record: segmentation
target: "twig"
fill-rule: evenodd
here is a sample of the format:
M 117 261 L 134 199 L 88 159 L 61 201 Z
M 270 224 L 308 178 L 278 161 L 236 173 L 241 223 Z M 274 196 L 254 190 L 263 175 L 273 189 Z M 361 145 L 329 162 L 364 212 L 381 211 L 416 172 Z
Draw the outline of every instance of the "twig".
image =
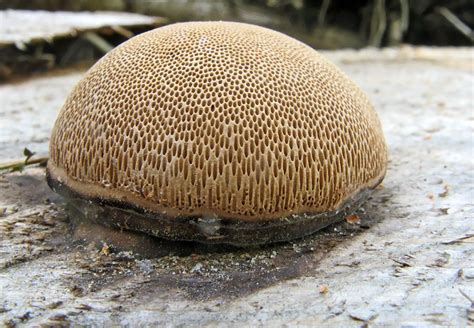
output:
M 82 38 L 90 42 L 91 43 L 98 49 L 105 54 L 106 53 L 113 49 L 113 46 L 109 43 L 103 38 L 96 33 L 92 32 L 87 32 L 82 35 Z
M 469 239 L 474 237 L 474 234 L 467 234 L 467 235 L 460 237 L 456 239 L 450 241 L 442 242 L 441 243 L 445 245 L 449 245 L 463 242 L 467 242 L 464 240 Z
M 325 16 L 326 18 L 327 11 L 331 2 L 331 0 L 323 0 L 318 16 L 318 22 L 317 22 L 319 27 L 323 26 L 325 21 Z
M 0 164 L 0 171 L 9 170 L 10 172 L 19 171 L 23 170 L 25 166 L 39 164 L 43 165 L 47 163 L 48 157 L 42 157 L 34 159 L 30 159 L 36 154 L 27 148 L 24 148 L 23 153 L 26 156 L 24 160 L 12 161 L 14 162 Z
M 437 7 L 435 10 L 441 15 L 459 31 L 463 34 L 468 38 L 469 38 L 471 42 L 474 42 L 474 33 L 472 29 L 463 22 L 448 9 L 449 8 L 443 7 Z
M 401 20 L 400 27 L 401 35 L 402 35 L 407 31 L 409 24 L 409 7 L 408 0 L 400 0 L 401 13 L 400 16 Z
M 407 262 L 401 260 L 393 259 L 395 258 L 390 258 L 390 259 L 398 264 L 399 264 L 403 267 L 411 267 L 412 265 Z
M 461 294 L 469 301 L 471 302 L 471 307 L 474 307 L 474 300 L 468 295 L 463 291 L 460 289 L 458 289 Z
M 376 0 L 373 9 L 370 26 L 370 36 L 369 43 L 371 46 L 380 47 L 384 33 L 386 29 L 386 19 L 385 4 L 385 0 Z
M 134 35 L 134 33 L 127 29 L 121 26 L 117 25 L 112 25 L 111 28 L 117 33 L 127 38 L 127 39 L 133 37 Z
M 8 163 L 4 163 L 0 164 L 0 171 L 8 170 L 15 171 L 20 170 L 27 166 L 32 165 L 38 164 L 42 165 L 47 163 L 48 157 L 40 157 L 35 159 L 31 159 L 27 161 L 21 160 L 15 161 Z

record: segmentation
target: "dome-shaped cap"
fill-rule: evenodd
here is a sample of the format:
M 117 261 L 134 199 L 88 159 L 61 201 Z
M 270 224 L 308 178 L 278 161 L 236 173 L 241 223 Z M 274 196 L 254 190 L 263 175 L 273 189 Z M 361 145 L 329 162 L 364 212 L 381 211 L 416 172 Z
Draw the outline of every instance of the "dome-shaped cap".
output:
M 241 222 L 266 222 L 304 213 L 319 215 L 337 212 L 363 191 L 372 189 L 382 180 L 386 170 L 387 152 L 379 120 L 368 99 L 342 72 L 311 48 L 283 34 L 264 28 L 246 24 L 225 22 L 195 22 L 170 25 L 134 37 L 109 53 L 91 68 L 69 96 L 56 122 L 51 138 L 48 171 L 50 181 L 59 183 L 80 198 L 107 201 L 117 206 L 131 206 L 167 219 L 210 217 Z

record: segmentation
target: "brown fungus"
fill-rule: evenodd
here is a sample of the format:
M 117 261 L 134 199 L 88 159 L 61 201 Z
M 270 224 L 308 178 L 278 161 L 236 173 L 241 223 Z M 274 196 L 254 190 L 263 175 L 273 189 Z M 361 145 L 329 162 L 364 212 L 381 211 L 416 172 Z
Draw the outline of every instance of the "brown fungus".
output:
M 245 245 L 287 240 L 309 234 L 343 218 L 352 212 L 382 180 L 386 171 L 387 153 L 379 119 L 367 97 L 350 79 L 313 49 L 283 34 L 253 25 L 225 22 L 193 22 L 175 24 L 153 30 L 133 38 L 113 50 L 92 67 L 71 93 L 57 119 L 50 142 L 50 158 L 47 169 L 49 185 L 68 198 L 87 217 L 101 223 L 144 232 L 169 239 Z

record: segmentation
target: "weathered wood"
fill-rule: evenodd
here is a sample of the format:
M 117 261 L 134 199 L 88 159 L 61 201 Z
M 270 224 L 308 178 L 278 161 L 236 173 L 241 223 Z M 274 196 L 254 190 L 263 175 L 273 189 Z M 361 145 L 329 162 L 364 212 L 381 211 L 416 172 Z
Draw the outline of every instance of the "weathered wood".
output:
M 389 171 L 383 185 L 358 214 L 360 220 L 351 220 L 303 240 L 255 249 L 209 249 L 195 244 L 167 243 L 136 234 L 130 235 L 87 224 L 81 225 L 72 233 L 60 198 L 46 187 L 43 168 L 28 168 L 22 172 L 0 175 L 0 324 L 39 325 L 173 325 L 196 326 L 224 324 L 240 326 L 356 326 L 367 324 L 377 326 L 467 326 L 473 324 L 472 300 L 474 296 L 473 199 L 474 164 L 472 160 L 473 140 L 472 85 L 474 81 L 471 49 L 437 49 L 405 47 L 398 49 L 325 52 L 370 95 L 383 123 L 390 151 Z M 0 155 L 18 158 L 25 146 L 41 155 L 46 153 L 49 131 L 61 104 L 81 74 L 40 77 L 12 85 L 0 85 Z M 130 248 L 141 256 L 119 250 Z
M 133 31 L 141 31 L 150 29 L 163 24 L 166 20 L 160 17 L 152 17 L 129 13 L 103 12 L 82 12 L 78 13 L 17 10 L 0 10 L 0 81 L 11 79 L 19 75 L 26 75 L 35 72 L 48 70 L 58 65 L 71 64 L 83 61 L 92 61 L 98 58 L 121 42 L 134 35 Z M 112 44 L 108 40 L 112 40 L 116 43 Z
M 104 28 L 110 28 L 110 26 L 128 27 L 149 26 L 157 26 L 162 24 L 166 21 L 160 17 L 153 17 L 130 13 L 108 12 L 77 12 L 79 13 L 55 11 L 55 12 L 22 10 L 0 10 L 0 47 L 14 44 L 21 49 L 26 44 L 42 42 L 51 42 L 55 39 L 67 37 L 74 37 L 81 33 L 90 32 L 98 32 Z

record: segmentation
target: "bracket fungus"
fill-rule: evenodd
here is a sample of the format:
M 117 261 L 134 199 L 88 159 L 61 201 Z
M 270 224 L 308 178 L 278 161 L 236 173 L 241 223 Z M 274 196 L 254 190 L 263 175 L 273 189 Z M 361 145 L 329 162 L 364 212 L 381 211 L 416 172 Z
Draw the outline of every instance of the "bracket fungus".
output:
M 52 132 L 47 175 L 49 185 L 76 206 L 85 217 L 102 224 L 134 230 L 169 239 L 247 245 L 289 240 L 309 234 L 343 218 L 354 211 L 384 178 L 387 162 L 387 151 L 379 119 L 367 97 L 348 77 L 309 46 L 278 32 L 248 24 L 225 22 L 193 22 L 175 24 L 149 31 L 127 41 L 105 56 L 92 67 L 74 89 L 62 108 Z

